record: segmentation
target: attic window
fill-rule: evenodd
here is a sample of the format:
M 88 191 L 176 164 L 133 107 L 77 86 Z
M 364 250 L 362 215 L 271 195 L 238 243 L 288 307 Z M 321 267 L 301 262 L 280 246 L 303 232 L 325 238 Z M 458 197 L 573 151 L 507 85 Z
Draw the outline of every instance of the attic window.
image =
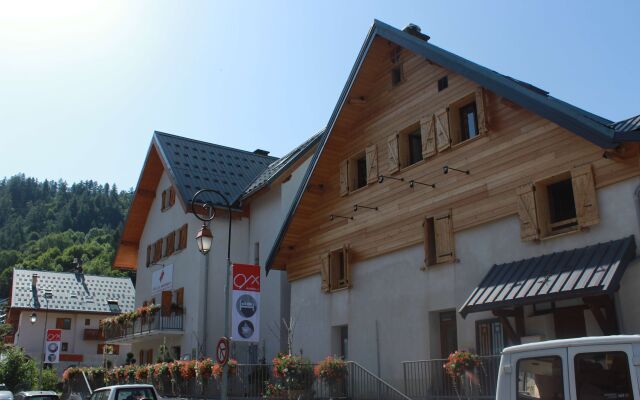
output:
M 396 86 L 401 83 L 402 83 L 404 79 L 402 65 L 399 65 L 391 69 L 391 78 L 392 86 Z
M 447 88 L 448 86 L 448 76 L 444 76 L 438 80 L 438 90 L 439 92 Z
M 110 312 L 115 313 L 120 313 L 121 311 L 117 300 L 107 300 L 107 302 Z

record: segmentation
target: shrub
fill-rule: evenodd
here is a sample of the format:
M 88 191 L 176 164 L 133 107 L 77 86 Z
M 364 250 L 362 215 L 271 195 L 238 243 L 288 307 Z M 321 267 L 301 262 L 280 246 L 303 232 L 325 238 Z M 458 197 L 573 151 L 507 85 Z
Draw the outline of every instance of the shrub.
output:
M 273 360 L 273 372 L 274 376 L 283 380 L 286 388 L 292 390 L 307 389 L 312 383 L 312 378 L 313 370 L 309 360 L 300 356 L 289 355 L 280 353 Z
M 347 367 L 347 363 L 343 359 L 334 357 L 328 356 L 315 367 L 314 370 L 315 376 L 319 379 L 323 380 L 326 382 L 333 382 L 343 380 L 346 376 L 348 372 Z
M 36 382 L 37 378 L 37 369 L 34 361 L 26 356 L 20 348 L 14 347 L 9 347 L 4 353 L 3 358 L 0 362 L 0 379 L 7 387 L 10 391 L 15 392 L 32 389 Z

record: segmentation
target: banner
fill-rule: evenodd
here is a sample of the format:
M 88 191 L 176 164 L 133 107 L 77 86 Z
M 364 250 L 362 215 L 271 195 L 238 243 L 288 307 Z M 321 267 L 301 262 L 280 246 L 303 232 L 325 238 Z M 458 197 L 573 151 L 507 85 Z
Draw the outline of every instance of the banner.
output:
M 232 320 L 232 328 L 231 337 L 235 341 L 259 342 L 259 336 L 260 293 L 260 267 L 257 265 L 233 264 L 233 271 Z
M 45 343 L 45 363 L 59 363 L 59 358 L 61 343 L 61 329 L 48 329 L 46 333 L 47 337 Z
M 152 272 L 152 287 L 151 294 L 154 295 L 161 293 L 163 291 L 168 291 L 172 290 L 173 286 L 172 285 L 173 265 L 169 264 L 162 267 L 162 269 Z

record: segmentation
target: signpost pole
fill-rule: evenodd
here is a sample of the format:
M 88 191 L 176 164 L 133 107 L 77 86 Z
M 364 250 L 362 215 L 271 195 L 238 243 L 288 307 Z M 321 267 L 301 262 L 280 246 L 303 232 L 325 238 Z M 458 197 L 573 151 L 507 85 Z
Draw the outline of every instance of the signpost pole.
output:
M 39 373 L 39 387 L 42 391 L 43 387 L 42 382 L 43 367 L 45 362 L 46 350 L 47 329 L 48 315 L 48 309 L 49 307 L 48 302 L 51 295 L 50 293 L 45 293 L 44 297 L 46 302 L 45 319 L 43 332 L 42 353 L 42 358 Z

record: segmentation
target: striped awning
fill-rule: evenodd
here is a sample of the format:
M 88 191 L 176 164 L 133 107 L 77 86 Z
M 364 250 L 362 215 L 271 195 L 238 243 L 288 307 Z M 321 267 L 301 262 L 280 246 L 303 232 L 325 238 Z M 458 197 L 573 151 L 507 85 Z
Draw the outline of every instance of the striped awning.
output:
M 631 236 L 626 238 L 579 248 L 492 266 L 490 270 L 478 286 L 473 291 L 459 311 L 464 316 L 470 313 L 566 299 L 586 297 L 613 293 L 618 290 L 620 281 L 627 265 L 635 256 L 635 238 Z

